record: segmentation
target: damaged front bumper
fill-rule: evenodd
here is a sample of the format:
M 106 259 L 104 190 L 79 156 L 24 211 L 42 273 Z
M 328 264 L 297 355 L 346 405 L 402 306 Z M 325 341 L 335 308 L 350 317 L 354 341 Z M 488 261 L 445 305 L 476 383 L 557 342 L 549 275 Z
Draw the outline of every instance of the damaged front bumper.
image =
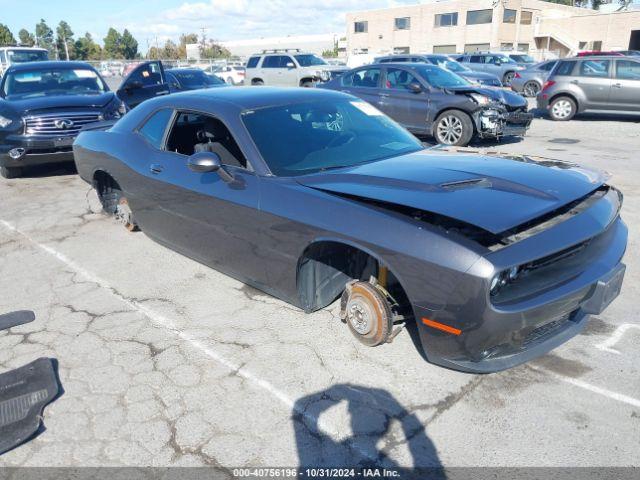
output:
M 504 136 L 524 136 L 530 125 L 533 119 L 533 114 L 523 110 L 509 111 L 502 107 L 498 106 L 491 106 L 477 111 L 473 116 L 478 134 L 479 138 L 498 138 Z

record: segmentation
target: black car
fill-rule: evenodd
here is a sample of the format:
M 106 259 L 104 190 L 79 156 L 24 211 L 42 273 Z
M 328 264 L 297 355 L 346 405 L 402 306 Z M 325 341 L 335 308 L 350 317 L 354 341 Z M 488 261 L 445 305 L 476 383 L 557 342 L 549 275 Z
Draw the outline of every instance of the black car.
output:
M 582 331 L 590 314 L 599 314 L 618 295 L 626 269 L 621 262 L 627 244 L 627 229 L 620 217 L 622 194 L 605 183 L 606 175 L 567 163 L 516 156 L 502 157 L 428 151 L 414 136 L 364 101 L 353 96 L 327 90 L 260 87 L 202 90 L 151 100 L 134 109 L 107 131 L 83 131 L 73 146 L 80 177 L 95 187 L 106 211 L 113 213 L 132 231 L 137 227 L 160 243 L 312 313 L 341 298 L 341 316 L 357 339 L 370 347 L 390 342 L 404 323 L 415 322 L 428 360 L 460 370 L 486 372 L 508 368 L 543 354 Z
M 8 68 L 0 83 L 0 174 L 7 179 L 20 176 L 24 167 L 34 165 L 63 162 L 73 162 L 72 144 L 79 131 L 88 124 L 105 120 L 115 120 L 125 113 L 124 105 L 108 87 L 95 69 L 86 63 L 49 61 L 17 64 Z
M 352 70 L 338 78 L 318 86 L 352 94 L 366 101 L 401 124 L 413 133 L 433 135 L 438 143 L 465 147 L 473 138 L 497 138 L 509 135 L 524 136 L 534 116 L 528 112 L 527 100 L 520 95 L 503 89 L 478 87 L 456 74 L 434 65 L 418 63 L 387 63 L 370 65 Z
M 446 69 L 472 82 L 482 86 L 499 87 L 503 86 L 501 80 L 495 75 L 484 72 L 478 72 L 470 69 L 457 61 L 451 56 L 443 54 L 416 54 L 414 55 L 393 55 L 377 58 L 375 63 L 403 63 L 407 62 L 414 63 L 429 63 Z
M 162 61 L 149 61 L 139 65 L 124 79 L 117 92 L 118 97 L 125 103 L 128 109 L 132 109 L 144 101 L 155 97 L 183 91 L 227 86 L 224 81 L 214 76 L 207 75 L 202 69 L 190 68 L 165 69 Z

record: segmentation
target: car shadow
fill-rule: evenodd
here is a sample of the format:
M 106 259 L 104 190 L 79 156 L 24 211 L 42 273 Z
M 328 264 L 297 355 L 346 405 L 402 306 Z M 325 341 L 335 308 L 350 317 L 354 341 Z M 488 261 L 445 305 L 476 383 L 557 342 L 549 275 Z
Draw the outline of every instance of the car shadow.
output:
M 429 478 L 440 479 L 446 478 L 434 444 L 427 436 L 425 427 L 417 416 L 406 409 L 387 390 L 352 384 L 336 384 L 327 389 L 303 397 L 295 402 L 292 415 L 300 472 L 305 473 L 306 469 L 321 468 L 389 469 L 402 473 L 401 478 L 424 478 L 427 472 Z M 327 422 L 325 414 L 331 409 L 341 405 L 347 408 L 349 421 L 338 415 L 337 420 Z M 412 464 L 408 466 L 399 464 L 390 457 L 398 449 L 409 452 Z M 337 416 L 328 414 L 332 419 Z
M 67 162 L 66 163 L 56 164 L 49 164 L 25 167 L 20 178 L 40 178 L 62 176 L 75 175 L 78 173 L 74 162 Z

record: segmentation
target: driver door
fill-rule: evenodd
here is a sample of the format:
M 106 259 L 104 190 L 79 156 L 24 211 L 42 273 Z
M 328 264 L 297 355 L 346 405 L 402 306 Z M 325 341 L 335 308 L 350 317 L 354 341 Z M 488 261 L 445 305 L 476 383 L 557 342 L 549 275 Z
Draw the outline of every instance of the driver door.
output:
M 117 92 L 117 96 L 131 109 L 143 102 L 143 101 L 157 96 L 169 94 L 170 92 L 163 66 L 160 61 L 150 61 L 142 64 L 135 68 L 123 82 Z
M 148 179 L 157 211 L 162 217 L 162 222 L 156 222 L 154 237 L 186 255 L 214 268 L 259 287 L 266 284 L 264 262 L 259 259 L 263 250 L 261 238 L 261 214 L 259 209 L 260 179 L 248 167 L 246 159 L 225 125 L 216 118 L 204 114 L 184 111 L 177 113 L 167 134 L 166 147 L 161 151 L 156 151 L 148 159 Z M 234 177 L 233 182 L 225 182 L 218 172 L 198 173 L 188 168 L 188 158 L 196 151 L 208 151 L 219 153 L 224 169 Z
M 400 67 L 386 67 L 384 86 L 384 92 L 379 105 L 380 110 L 402 125 L 410 130 L 424 132 L 426 128 L 427 116 L 429 105 L 429 95 L 427 92 L 428 88 L 408 70 Z M 410 89 L 410 84 L 419 84 L 423 90 L 417 93 Z

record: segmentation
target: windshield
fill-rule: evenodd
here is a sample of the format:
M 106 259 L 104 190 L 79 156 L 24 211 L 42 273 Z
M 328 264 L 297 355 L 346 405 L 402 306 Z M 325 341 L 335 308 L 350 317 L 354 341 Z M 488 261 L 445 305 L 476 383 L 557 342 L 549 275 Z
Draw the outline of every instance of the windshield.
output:
M 35 50 L 19 49 L 14 50 L 7 50 L 8 63 L 11 64 L 32 62 L 39 61 L 44 61 L 48 60 L 48 56 L 46 51 Z
M 293 55 L 301 67 L 306 67 L 324 65 L 328 64 L 321 58 L 315 55 L 311 54 L 304 54 L 300 55 Z
M 517 62 L 522 63 L 535 63 L 535 60 L 531 56 L 522 54 L 524 55 L 511 55 L 511 58 Z
M 438 66 L 446 69 L 452 72 L 464 72 L 468 71 L 468 69 L 456 61 L 444 58 L 435 58 L 434 63 Z
M 496 56 L 490 59 L 487 63 L 496 63 L 496 60 L 498 60 L 503 64 L 507 63 L 512 64 L 518 63 L 510 57 L 505 55 L 496 55 Z
M 473 85 L 469 81 L 458 75 L 442 68 L 427 65 L 417 67 L 417 70 L 432 87 L 443 89 L 456 87 L 469 86 Z
M 202 71 L 172 71 L 171 73 L 178 81 L 182 86 L 191 89 L 203 88 L 215 85 L 223 85 L 224 81 L 215 76 L 208 75 Z
M 243 113 L 243 121 L 266 163 L 274 174 L 280 176 L 297 176 L 331 169 L 351 166 L 422 150 L 423 146 L 414 136 L 366 102 L 358 100 L 341 99 L 332 101 L 322 100 L 297 104 L 268 107 Z
M 38 96 L 72 95 L 87 94 L 100 94 L 108 91 L 107 86 L 94 70 L 81 68 L 73 69 L 52 68 L 48 69 L 37 69 L 22 71 L 8 72 L 5 77 L 3 85 L 2 96 L 8 98 L 24 98 Z

